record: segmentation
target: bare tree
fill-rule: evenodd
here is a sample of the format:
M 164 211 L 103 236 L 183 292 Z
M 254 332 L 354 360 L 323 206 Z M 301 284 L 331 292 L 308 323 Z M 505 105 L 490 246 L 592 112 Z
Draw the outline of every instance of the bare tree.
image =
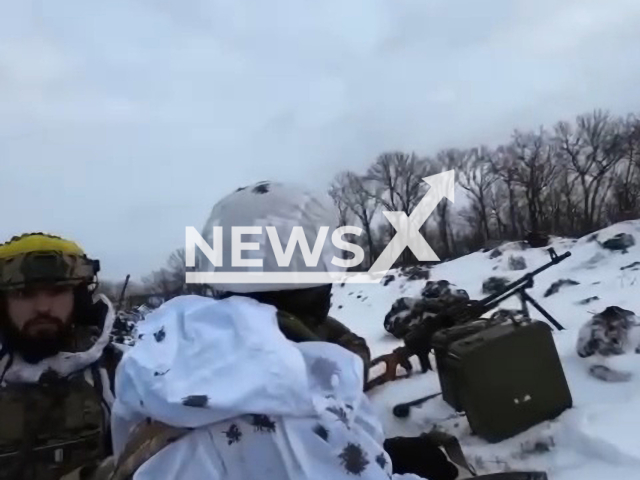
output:
M 186 282 L 186 273 L 192 269 L 186 267 L 186 252 L 184 247 L 174 250 L 167 260 L 165 266 L 153 272 L 142 279 L 143 284 L 147 293 L 159 294 L 166 300 L 175 296 L 186 294 L 205 295 L 209 294 L 210 286 L 203 284 L 192 284 Z
M 587 233 L 599 224 L 598 212 L 600 211 L 597 201 L 604 201 L 601 189 L 605 184 L 606 176 L 624 156 L 624 146 L 623 136 L 617 123 L 611 121 L 609 114 L 601 111 L 596 111 L 590 114 L 582 115 L 577 118 L 575 129 L 566 122 L 559 122 L 555 128 L 559 154 L 567 168 L 577 176 L 577 181 L 580 186 L 580 194 L 582 202 L 581 223 L 581 233 Z
M 348 196 L 347 187 L 345 183 L 340 183 L 335 181 L 330 187 L 328 192 L 334 203 L 338 211 L 339 219 L 339 226 L 346 226 L 351 224 L 350 222 L 352 213 L 346 200 Z
M 517 154 L 512 144 L 504 146 L 499 146 L 488 159 L 492 167 L 493 174 L 497 176 L 504 185 L 507 193 L 508 201 L 508 212 L 509 224 L 508 235 L 513 239 L 519 236 L 522 232 L 519 227 L 518 215 L 519 207 L 518 200 L 519 190 L 517 181 L 518 175 Z
M 373 235 L 372 224 L 375 213 L 379 205 L 379 201 L 373 193 L 370 185 L 371 182 L 353 172 L 347 171 L 338 175 L 334 181 L 331 190 L 335 193 L 339 193 L 342 203 L 357 217 L 361 224 L 364 232 L 368 256 L 369 265 L 374 263 L 376 256 L 376 250 Z
M 423 159 L 419 159 L 415 154 L 409 154 L 401 152 L 394 152 L 381 154 L 368 171 L 366 176 L 367 180 L 374 181 L 376 185 L 375 193 L 379 201 L 387 210 L 396 211 L 401 211 L 409 215 L 422 198 L 426 188 L 422 179 L 428 175 L 428 164 Z
M 496 176 L 489 160 L 491 153 L 487 147 L 479 147 L 466 151 L 461 163 L 461 167 L 460 186 L 467 191 L 470 195 L 472 203 L 472 210 L 478 218 L 478 223 L 485 241 L 491 238 L 488 209 L 489 196 L 492 186 L 498 177 Z
M 624 120 L 620 120 L 624 143 L 622 159 L 612 172 L 612 204 L 609 209 L 609 217 L 612 222 L 636 218 L 640 213 L 640 119 L 635 116 L 630 116 Z
M 445 258 L 450 258 L 453 252 L 452 239 L 452 209 L 449 201 L 442 199 L 436 208 L 437 221 L 439 238 L 441 245 L 443 249 Z M 441 171 L 457 170 L 462 166 L 465 154 L 461 151 L 456 149 L 448 149 L 438 153 L 433 163 L 435 167 Z
M 377 158 L 375 162 L 369 169 L 365 177 L 369 182 L 373 182 L 374 187 L 373 194 L 379 203 L 389 211 L 403 211 L 408 217 L 422 198 L 426 190 L 426 186 L 422 179 L 430 174 L 429 165 L 424 159 L 419 158 L 413 153 L 409 154 L 397 151 L 384 153 Z M 412 252 L 406 249 L 401 256 L 402 263 L 406 264 L 414 260 Z M 421 230 L 426 233 L 426 221 Z
M 503 239 L 507 237 L 508 233 L 508 230 L 504 215 L 505 207 L 508 203 L 508 196 L 507 189 L 504 183 L 496 181 L 489 190 L 489 216 L 491 223 L 495 223 L 497 231 L 497 235 L 499 239 Z
M 557 170 L 557 166 L 554 161 L 555 154 L 551 143 L 545 131 L 541 128 L 538 133 L 523 133 L 518 131 L 514 132 L 511 148 L 515 153 L 516 164 L 515 177 L 516 183 L 521 186 L 525 196 L 528 209 L 530 230 L 538 231 L 544 215 L 549 213 L 544 211 L 544 194 L 554 179 Z
M 175 284 L 174 275 L 166 268 L 161 268 L 142 278 L 142 281 L 145 286 L 148 293 L 155 293 L 163 295 L 167 298 L 173 295 L 174 293 L 180 286 Z

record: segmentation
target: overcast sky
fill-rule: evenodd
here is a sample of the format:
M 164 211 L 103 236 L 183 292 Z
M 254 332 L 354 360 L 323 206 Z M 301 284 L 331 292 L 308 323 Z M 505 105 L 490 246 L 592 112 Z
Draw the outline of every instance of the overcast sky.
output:
M 640 110 L 640 0 L 196 0 L 22 1 L 0 0 L 0 242 L 25 231 L 45 231 L 72 237 L 103 263 L 103 278 L 120 279 L 130 272 L 135 279 L 162 265 L 173 249 L 184 246 L 185 226 L 202 227 L 214 202 L 237 187 L 266 179 L 296 181 L 323 190 L 342 166 L 362 172 L 383 149 L 403 149 L 429 155 L 444 147 L 461 147 L 506 141 L 514 128 L 533 128 L 600 107 L 621 115 Z

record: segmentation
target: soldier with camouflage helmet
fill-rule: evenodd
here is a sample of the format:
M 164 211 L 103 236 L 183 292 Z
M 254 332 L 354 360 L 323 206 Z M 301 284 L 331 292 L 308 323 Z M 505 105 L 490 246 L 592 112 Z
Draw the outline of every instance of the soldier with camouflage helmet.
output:
M 75 242 L 44 233 L 30 233 L 13 238 L 0 247 L 0 479 L 49 480 L 82 478 L 110 453 L 110 409 L 114 399 L 112 385 L 116 366 L 121 354 L 109 341 L 114 318 L 114 309 L 105 295 L 94 296 L 100 262 L 89 258 Z
M 319 229 L 324 226 L 334 229 L 338 227 L 337 215 L 329 200 L 291 183 L 277 182 L 260 182 L 254 185 L 240 188 L 221 199 L 213 208 L 203 230 L 203 238 L 211 244 L 212 225 L 222 226 L 223 236 L 223 267 L 215 267 L 199 251 L 197 260 L 202 267 L 199 271 L 253 271 L 252 267 L 247 268 L 231 266 L 233 226 L 262 227 L 262 233 L 253 237 L 262 248 L 251 255 L 252 259 L 260 258 L 265 272 L 276 271 L 294 273 L 302 271 L 321 271 L 325 272 L 342 271 L 330 261 L 340 253 L 329 240 L 324 242 L 318 264 L 314 268 L 307 265 L 300 246 L 296 246 L 288 266 L 280 267 L 267 238 L 265 227 L 275 226 L 281 242 L 286 243 L 295 228 L 302 228 L 310 249 L 314 249 L 319 235 Z M 325 341 L 337 344 L 358 355 L 362 360 L 367 374 L 370 360 L 370 350 L 365 340 L 329 314 L 331 303 L 332 284 L 306 284 L 292 283 L 270 284 L 254 284 L 248 283 L 217 283 L 213 285 L 221 298 L 237 295 L 246 296 L 278 308 L 278 320 L 283 333 L 292 341 Z

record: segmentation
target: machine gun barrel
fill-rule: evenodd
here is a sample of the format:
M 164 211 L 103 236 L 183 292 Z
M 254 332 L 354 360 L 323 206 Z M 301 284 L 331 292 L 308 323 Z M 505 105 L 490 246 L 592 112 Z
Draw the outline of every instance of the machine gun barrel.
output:
M 481 305 L 499 304 L 502 296 L 507 295 L 511 292 L 520 288 L 525 285 L 530 284 L 535 276 L 571 256 L 571 252 L 566 252 L 563 254 L 558 256 L 553 249 L 549 249 L 551 260 L 535 270 L 527 273 L 518 279 L 512 282 L 499 291 L 487 297 L 480 301 Z
M 447 326 L 447 323 L 460 323 L 472 317 L 479 317 L 492 310 L 507 298 L 532 285 L 533 277 L 571 256 L 570 251 L 558 256 L 553 248 L 549 248 L 550 261 L 507 285 L 499 291 L 486 297 L 479 301 L 473 301 L 455 305 L 444 310 L 433 317 L 427 319 L 419 324 L 405 336 L 404 341 L 406 347 L 415 354 L 430 350 L 431 338 L 435 332 Z

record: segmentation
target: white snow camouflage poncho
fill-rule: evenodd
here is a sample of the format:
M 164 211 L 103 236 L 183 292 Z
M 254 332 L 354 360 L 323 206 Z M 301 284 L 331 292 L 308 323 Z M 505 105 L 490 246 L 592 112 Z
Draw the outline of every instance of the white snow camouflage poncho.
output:
M 411 475 L 392 475 L 389 456 L 383 450 L 383 431 L 363 391 L 363 366 L 360 358 L 339 346 L 323 342 L 295 343 L 288 341 L 278 329 L 275 308 L 247 298 L 233 297 L 221 301 L 197 296 L 184 296 L 173 299 L 148 316 L 138 327 L 142 338 L 125 355 L 118 368 L 116 380 L 116 400 L 112 414 L 112 422 L 115 456 L 121 454 L 131 429 L 147 416 L 174 426 L 200 427 L 166 447 L 139 468 L 133 480 L 267 480 L 324 480 L 359 479 L 364 480 L 419 479 Z

